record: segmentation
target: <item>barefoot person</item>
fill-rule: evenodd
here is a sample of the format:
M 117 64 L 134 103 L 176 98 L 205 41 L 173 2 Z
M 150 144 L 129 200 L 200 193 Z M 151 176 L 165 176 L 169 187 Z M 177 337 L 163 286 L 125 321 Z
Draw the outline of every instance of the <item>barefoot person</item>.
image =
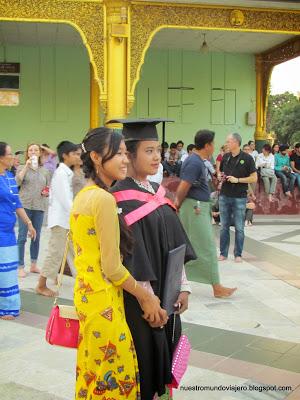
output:
M 182 245 L 186 244 L 185 262 L 195 258 L 195 254 L 176 214 L 174 205 L 164 197 L 165 192 L 163 188 L 154 182 L 148 181 L 147 176 L 156 174 L 161 160 L 161 148 L 158 137 L 156 126 L 160 121 L 154 120 L 116 120 L 123 123 L 123 130 L 130 163 L 128 167 L 127 179 L 118 182 L 111 190 L 115 197 L 121 212 L 132 232 L 134 239 L 134 245 L 132 254 L 124 258 L 124 264 L 139 283 L 162 300 L 166 283 L 166 271 L 169 252 Z M 172 382 L 171 369 L 172 354 L 181 333 L 181 325 L 180 316 L 176 314 L 174 323 L 174 314 L 170 315 L 168 323 L 163 329 L 158 325 L 149 325 L 142 317 L 142 311 L 137 299 L 125 292 L 124 300 L 127 321 L 131 331 L 136 349 L 141 381 L 141 400 L 152 400 L 156 393 L 160 396 L 166 392 L 166 385 Z M 178 312 L 183 313 L 187 308 L 190 288 L 183 272 L 181 289 L 176 304 L 181 304 Z M 172 339 L 173 333 L 174 327 L 174 344 Z M 130 198 L 125 199 L 128 194 Z
M 36 241 L 31 240 L 30 247 L 30 253 L 31 263 L 30 272 L 35 273 L 39 273 L 40 271 L 37 266 L 37 262 L 39 254 L 40 238 L 41 231 L 44 218 L 44 213 L 47 207 L 48 189 L 50 182 L 50 175 L 49 171 L 45 169 L 41 162 L 41 150 L 38 144 L 33 143 L 28 146 L 25 154 L 26 162 L 24 166 L 19 166 L 16 172 L 16 179 L 17 183 L 20 188 L 20 199 L 28 216 L 29 216 L 37 233 Z M 23 222 L 21 218 L 19 218 L 18 246 L 19 252 L 19 277 L 23 278 L 26 276 L 24 259 L 25 247 L 27 240 L 28 227 Z
M 227 297 L 232 295 L 236 288 L 226 288 L 220 284 L 216 247 L 211 222 L 211 215 L 210 190 L 208 185 L 207 174 L 204 161 L 210 158 L 214 151 L 214 132 L 206 130 L 200 130 L 195 137 L 195 148 L 193 153 L 183 164 L 180 177 L 181 180 L 177 190 L 175 205 L 180 211 L 180 218 L 190 240 L 197 254 L 197 259 L 188 263 L 187 266 L 191 268 L 196 268 L 198 280 L 203 283 L 212 285 L 214 296 L 218 298 Z
M 122 264 L 120 252 L 120 232 L 116 201 L 112 195 L 107 191 L 113 182 L 126 177 L 128 161 L 126 154 L 126 148 L 122 135 L 106 128 L 97 128 L 89 132 L 82 144 L 83 153 L 82 157 L 85 176 L 88 180 L 86 187 L 81 190 L 75 199 L 71 214 L 71 231 L 75 252 L 75 263 L 77 271 L 74 300 L 80 321 L 79 343 L 77 361 L 76 399 L 96 400 L 101 399 L 123 399 L 135 400 L 140 399 L 138 364 L 131 334 L 126 322 L 122 288 L 133 296 L 143 309 L 143 320 L 145 324 L 152 323 L 165 324 L 167 320 L 166 312 L 160 308 L 159 299 L 140 286 Z M 123 256 L 131 250 L 130 241 L 123 240 L 121 246 Z
M 46 296 L 53 297 L 56 293 L 47 287 L 47 279 L 56 280 L 57 275 L 62 260 L 69 227 L 69 220 L 73 199 L 72 182 L 73 174 L 71 167 L 79 160 L 78 146 L 73 143 L 66 141 L 62 141 L 57 148 L 57 152 L 60 163 L 53 175 L 50 188 L 50 192 L 48 216 L 48 226 L 51 230 L 48 246 L 48 252 L 43 265 L 36 290 L 37 293 Z M 69 258 L 67 263 L 71 262 Z
M 13 174 L 7 171 L 11 168 L 13 161 L 13 155 L 10 146 L 4 142 L 0 142 L 0 319 L 12 320 L 20 314 L 20 299 L 17 270 L 19 262 L 18 259 L 18 248 L 14 231 L 14 227 L 16 222 L 16 213 L 28 227 L 28 231 L 34 241 L 36 234 L 31 221 L 27 215 L 19 199 L 17 187 Z

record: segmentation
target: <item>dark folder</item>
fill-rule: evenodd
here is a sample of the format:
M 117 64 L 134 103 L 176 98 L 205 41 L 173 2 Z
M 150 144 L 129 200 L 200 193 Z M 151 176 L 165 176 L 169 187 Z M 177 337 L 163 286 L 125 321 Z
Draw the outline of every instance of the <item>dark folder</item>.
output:
M 186 243 L 180 246 L 170 251 L 169 251 L 167 267 L 165 284 L 163 296 L 162 307 L 166 310 L 168 315 L 172 314 L 177 310 L 174 306 L 179 295 L 181 287 L 182 274 L 185 256 L 186 250 Z

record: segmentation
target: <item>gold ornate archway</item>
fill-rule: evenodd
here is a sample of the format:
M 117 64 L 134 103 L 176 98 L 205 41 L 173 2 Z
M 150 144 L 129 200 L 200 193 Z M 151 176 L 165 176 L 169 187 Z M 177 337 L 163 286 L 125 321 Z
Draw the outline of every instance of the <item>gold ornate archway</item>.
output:
M 105 101 L 107 96 L 105 81 L 104 62 L 105 42 L 104 44 L 105 18 L 103 6 L 101 2 L 84 1 L 54 0 L 0 0 L 0 20 L 30 22 L 63 23 L 71 25 L 80 33 L 83 43 L 86 47 L 89 55 L 90 62 L 92 66 L 93 78 L 97 83 L 99 88 L 99 95 L 101 100 Z M 92 89 L 96 92 L 95 88 Z
M 132 95 L 139 78 L 141 68 L 144 62 L 146 52 L 149 47 L 154 36 L 158 31 L 164 28 L 197 29 L 226 30 L 235 31 L 278 33 L 283 33 L 300 34 L 300 11 L 243 8 L 235 9 L 235 7 L 179 4 L 169 4 L 141 3 L 133 1 L 131 7 L 130 72 L 130 91 Z
M 256 65 L 257 87 L 257 102 L 260 107 L 260 111 L 258 113 L 257 128 L 257 132 L 256 136 L 257 140 L 264 140 L 265 136 L 266 119 L 269 87 L 270 80 L 273 69 L 275 66 L 299 56 L 300 56 L 300 36 L 297 36 L 256 56 Z
M 107 119 L 111 116 L 125 116 L 129 113 L 134 100 L 134 91 L 140 75 L 146 52 L 154 35 L 161 29 L 166 28 L 228 30 L 233 30 L 251 32 L 259 32 L 300 34 L 300 11 L 267 9 L 239 8 L 221 6 L 157 3 L 149 3 L 127 0 L 0 0 L 0 20 L 57 23 L 65 23 L 74 26 L 79 32 L 88 51 L 92 66 L 91 101 L 95 106 L 91 115 L 91 120 L 96 120 L 96 104 L 99 98 Z M 268 83 L 272 68 L 270 61 L 265 68 L 267 53 L 257 57 L 256 65 L 259 100 L 257 104 L 257 134 L 263 136 L 265 124 L 265 106 Z
M 154 3 L 140 3 L 134 0 L 131 4 L 130 17 L 131 23 L 129 73 L 129 91 L 128 95 L 129 107 L 133 104 L 135 87 L 140 77 L 140 72 L 148 49 L 155 34 L 160 30 L 164 28 L 196 29 L 233 31 L 279 33 L 300 34 L 300 11 L 271 9 L 240 8 L 220 6 Z M 266 106 L 268 86 L 272 69 L 275 64 L 270 62 L 272 55 L 267 52 L 256 57 L 257 84 L 257 96 L 256 115 L 257 121 L 256 140 L 265 139 Z M 283 46 L 274 53 L 274 61 L 279 53 L 287 52 Z

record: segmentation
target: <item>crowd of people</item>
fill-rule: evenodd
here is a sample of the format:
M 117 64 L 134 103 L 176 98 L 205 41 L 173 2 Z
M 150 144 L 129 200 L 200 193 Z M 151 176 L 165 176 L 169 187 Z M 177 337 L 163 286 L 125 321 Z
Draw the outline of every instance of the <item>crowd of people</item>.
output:
M 261 154 L 255 148 L 255 142 L 251 140 L 243 146 L 243 151 L 251 155 L 255 162 L 256 168 L 263 183 L 265 193 L 267 194 L 270 202 L 274 200 L 274 195 L 276 187 L 277 177 L 281 181 L 284 194 L 288 197 L 292 198 L 294 193 L 295 185 L 300 189 L 300 143 L 296 143 L 292 150 L 289 145 L 275 143 L 273 146 L 267 143 L 263 145 Z M 176 143 L 171 143 L 169 147 L 167 142 L 162 143 L 163 153 L 163 177 L 176 176 L 180 177 L 181 166 L 185 159 L 193 152 L 195 145 L 190 143 L 187 147 L 187 152 L 184 148 L 184 144 L 181 140 Z M 213 182 L 215 177 L 220 179 L 221 174 L 220 169 L 221 162 L 224 155 L 230 151 L 226 143 L 221 148 L 215 160 L 212 154 L 205 162 L 207 170 L 207 176 L 210 183 L 210 189 L 214 188 Z M 255 185 L 250 185 L 249 191 L 254 195 Z
M 111 396 L 121 393 L 132 399 L 152 400 L 156 396 L 163 395 L 172 382 L 172 355 L 181 335 L 180 315 L 187 309 L 191 290 L 184 268 L 195 268 L 199 282 L 211 285 L 214 297 L 223 298 L 232 296 L 238 288 L 225 288 L 221 283 L 218 262 L 228 259 L 230 240 L 230 226 L 235 226 L 234 260 L 238 263 L 243 262 L 244 226 L 252 223 L 257 180 L 261 179 L 269 202 L 273 201 L 278 177 L 287 197 L 293 196 L 295 182 L 300 189 L 300 143 L 289 153 L 288 146 L 264 144 L 261 154 L 256 151 L 254 141 L 250 141 L 242 147 L 242 137 L 237 133 L 230 134 L 215 161 L 213 157 L 215 133 L 208 130 L 198 131 L 192 144 L 185 151 L 183 142 L 160 145 L 156 128 L 158 121 L 143 121 L 115 120 L 123 124 L 122 134 L 106 128 L 97 128 L 88 132 L 80 145 L 67 141 L 60 142 L 55 152 L 46 144 L 30 143 L 25 152 L 19 151 L 13 154 L 10 145 L 0 141 L 0 318 L 13 319 L 19 315 L 21 306 L 18 279 L 26 278 L 24 253 L 27 240 L 30 236 L 30 272 L 39 274 L 35 293 L 52 298 L 58 294 L 47 283 L 56 280 L 67 241 L 71 237 L 68 255 L 68 264 L 75 279 L 74 301 L 80 322 L 77 368 L 76 399 L 94 399 L 100 393 L 108 392 Z M 167 276 L 172 253 L 182 251 L 182 258 L 177 299 L 170 314 L 165 311 L 163 300 L 168 283 Z M 38 263 L 40 238 L 46 211 L 50 234 L 45 261 L 41 267 Z M 171 176 L 178 177 L 180 181 L 173 203 L 166 195 L 162 179 Z M 212 221 L 221 223 L 219 257 L 216 249 Z M 18 238 L 13 232 L 18 219 Z M 24 155 L 24 163 L 19 159 Z

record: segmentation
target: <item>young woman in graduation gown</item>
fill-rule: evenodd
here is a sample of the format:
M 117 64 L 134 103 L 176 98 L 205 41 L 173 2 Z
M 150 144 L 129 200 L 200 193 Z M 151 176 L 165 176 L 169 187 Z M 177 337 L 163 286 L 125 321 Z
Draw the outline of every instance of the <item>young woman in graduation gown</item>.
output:
M 166 283 L 166 273 L 169 251 L 186 244 L 185 262 L 195 259 L 196 256 L 177 215 L 175 208 L 171 202 L 164 197 L 164 189 L 157 184 L 147 180 L 147 175 L 154 175 L 157 171 L 161 158 L 161 149 L 158 138 L 155 121 L 135 123 L 123 121 L 123 133 L 127 147 L 129 162 L 127 178 L 115 184 L 111 190 L 115 197 L 122 216 L 130 227 L 134 240 L 133 255 L 125 257 L 124 264 L 139 284 L 151 291 L 162 300 Z M 166 385 L 171 383 L 172 379 L 171 373 L 172 355 L 181 334 L 181 323 L 179 315 L 170 315 L 168 323 L 164 326 L 157 326 L 147 323 L 142 317 L 142 311 L 137 300 L 129 294 L 125 293 L 124 299 L 126 318 L 132 334 L 137 354 L 140 376 L 142 400 L 152 400 L 155 395 L 161 396 L 165 393 Z M 183 270 L 181 290 L 177 303 L 180 314 L 187 309 L 190 289 Z

